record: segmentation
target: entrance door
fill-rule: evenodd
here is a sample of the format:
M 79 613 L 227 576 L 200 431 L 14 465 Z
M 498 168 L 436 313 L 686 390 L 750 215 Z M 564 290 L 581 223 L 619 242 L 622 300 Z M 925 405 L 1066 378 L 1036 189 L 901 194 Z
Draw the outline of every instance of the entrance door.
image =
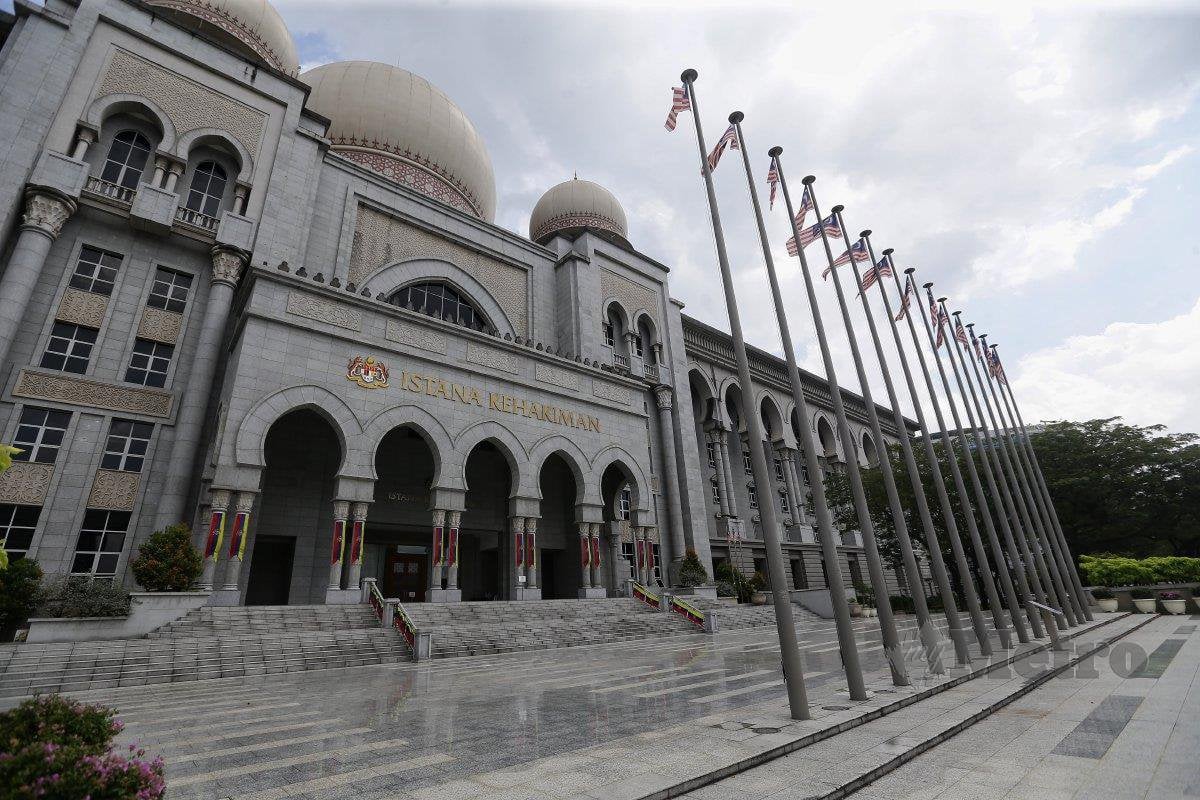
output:
M 393 551 L 387 554 L 384 588 L 384 597 L 397 598 L 404 602 L 423 602 L 426 596 L 427 578 L 426 556 L 408 553 L 397 553 Z
M 559 583 L 560 556 L 562 551 L 542 549 L 539 555 L 541 560 L 538 571 L 538 575 L 542 590 L 542 598 L 547 599 L 553 599 L 560 598 L 558 582 Z
M 295 547 L 295 538 L 288 537 L 259 536 L 255 541 L 250 572 L 245 600 L 245 605 L 284 605 L 288 604 Z

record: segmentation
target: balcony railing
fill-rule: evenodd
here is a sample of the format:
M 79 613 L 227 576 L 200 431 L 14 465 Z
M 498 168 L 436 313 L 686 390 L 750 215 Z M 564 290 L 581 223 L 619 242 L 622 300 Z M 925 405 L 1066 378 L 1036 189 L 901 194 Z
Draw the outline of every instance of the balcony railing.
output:
M 188 208 L 184 206 L 179 206 L 176 211 L 175 218 L 176 222 L 211 233 L 215 233 L 218 226 L 218 219 Z
M 643 375 L 647 380 L 657 383 L 660 381 L 660 377 L 659 366 L 656 364 L 643 363 L 642 369 Z
M 628 371 L 630 367 L 630 362 L 628 357 L 618 353 L 613 353 L 613 364 L 617 367 Z
M 84 191 L 89 194 L 96 196 L 128 208 L 132 205 L 136 192 L 135 190 L 95 177 L 88 177 Z

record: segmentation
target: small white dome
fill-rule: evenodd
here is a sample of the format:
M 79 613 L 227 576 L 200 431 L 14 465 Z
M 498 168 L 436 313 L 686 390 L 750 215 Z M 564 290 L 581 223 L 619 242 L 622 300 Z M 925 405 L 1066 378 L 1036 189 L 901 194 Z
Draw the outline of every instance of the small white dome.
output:
M 332 120 L 329 135 L 336 152 L 396 182 L 490 222 L 495 216 L 496 194 L 492 163 L 480 135 L 465 114 L 441 91 L 421 77 L 398 67 L 373 62 L 349 61 L 324 65 L 304 73 L 302 79 L 312 87 L 308 107 Z
M 529 238 L 543 244 L 559 233 L 572 233 L 588 229 L 614 236 L 623 244 L 628 246 L 627 233 L 627 220 L 624 210 L 613 194 L 603 187 L 593 182 L 576 178 L 551 187 L 539 200 L 530 215 Z
M 279 12 L 266 0 L 148 0 L 149 5 L 165 10 L 172 20 L 184 27 L 193 27 L 210 36 L 250 55 L 256 56 L 274 68 L 291 75 L 298 74 L 299 62 L 294 42 Z

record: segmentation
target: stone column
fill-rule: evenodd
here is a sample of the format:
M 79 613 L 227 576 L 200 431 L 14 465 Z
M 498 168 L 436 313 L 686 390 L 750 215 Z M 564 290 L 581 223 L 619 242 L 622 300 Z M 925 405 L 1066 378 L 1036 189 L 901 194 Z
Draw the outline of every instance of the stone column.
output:
M 227 554 L 228 562 L 226 566 L 221 593 L 224 597 L 222 605 L 240 605 L 239 582 L 246 544 L 250 529 L 251 514 L 257 493 L 246 491 L 238 491 L 235 498 L 234 513 L 229 535 L 229 545 Z
M 600 533 L 602 526 L 600 523 L 590 523 L 590 548 L 591 552 L 590 565 L 592 586 L 598 590 L 603 591 L 602 563 L 600 541 Z
M 581 565 L 581 577 L 582 587 L 585 591 L 594 588 L 592 560 L 591 539 L 590 532 L 592 525 L 586 522 L 578 522 Z
M 77 160 L 83 160 L 92 144 L 97 140 L 96 132 L 89 128 L 82 127 L 78 129 L 71 154 L 71 158 Z
M 629 577 L 627 565 L 622 553 L 621 546 L 620 525 L 614 531 L 612 523 L 606 523 L 609 530 L 609 538 L 611 573 L 613 580 L 612 590 L 616 596 L 621 596 L 624 589 L 626 579 Z
M 234 213 L 240 215 L 244 215 L 247 206 L 250 187 L 245 184 L 239 183 L 235 185 L 234 209 Z
M 25 193 L 25 208 L 15 243 L 6 268 L 0 279 L 0 369 L 7 362 L 15 335 L 22 323 L 31 297 L 44 266 L 50 248 L 77 207 L 73 199 L 52 189 L 30 188 Z
M 643 537 L 645 544 L 645 576 L 644 585 L 651 586 L 654 579 L 654 570 L 656 562 L 653 549 L 654 543 L 659 543 L 661 549 L 661 543 L 657 534 L 657 529 L 652 526 L 642 526 Z
M 670 527 L 671 551 L 669 560 L 664 554 L 664 561 L 682 561 L 686 548 L 682 511 L 679 492 L 678 479 L 677 456 L 675 448 L 673 402 L 673 391 L 671 387 L 663 385 L 655 388 L 655 397 L 659 411 L 659 418 L 664 458 L 664 498 Z
M 232 494 L 228 489 L 210 489 L 210 513 L 207 534 L 204 541 L 203 552 L 204 564 L 200 584 L 201 589 L 205 591 L 212 591 L 214 584 L 216 566 L 224 536 L 227 512 Z
M 784 487 L 787 494 L 792 517 L 794 522 L 798 524 L 803 521 L 802 504 L 803 500 L 796 482 L 794 463 L 795 449 L 783 447 L 777 451 L 780 459 L 784 478 Z
M 185 165 L 178 162 L 172 162 L 169 166 L 165 185 L 162 187 L 168 192 L 175 192 L 178 181 L 185 169 Z
M 432 539 L 430 555 L 430 568 L 429 589 L 431 593 L 442 589 L 444 557 L 444 528 L 447 511 L 436 508 L 433 512 L 432 533 Z
M 520 516 L 512 516 L 510 520 L 510 529 L 512 545 L 512 555 L 506 573 L 512 576 L 509 583 L 510 599 L 522 599 L 522 593 L 525 587 L 525 524 L 525 518 Z
M 154 157 L 154 168 L 151 186 L 158 188 L 162 186 L 168 169 L 170 165 L 170 161 L 162 155 Z
M 447 589 L 452 590 L 458 590 L 459 544 L 460 527 L 462 511 L 448 511 L 447 516 L 447 547 L 446 551 Z
M 336 592 L 341 590 L 341 586 L 345 551 L 346 534 L 349 524 L 350 502 L 346 501 L 334 501 L 333 536 L 331 546 L 331 553 L 328 592 Z
M 349 562 L 347 584 L 347 590 L 357 590 L 360 586 L 363 554 L 365 546 L 365 526 L 370 503 L 365 502 L 354 502 L 351 506 L 351 528 Z
M 727 507 L 727 516 L 734 517 L 738 516 L 736 495 L 733 490 L 734 485 L 730 460 L 729 432 L 723 428 L 717 432 L 721 467 L 723 478 L 723 494 L 726 498 L 725 503 Z
M 790 449 L 785 464 L 785 471 L 793 491 L 792 500 L 794 507 L 794 512 L 798 523 L 806 523 L 808 519 L 806 509 L 806 490 L 799 476 L 799 472 L 796 466 L 798 455 L 796 450 Z
M 538 518 L 526 517 L 525 536 L 526 554 L 525 558 L 527 579 L 526 587 L 531 590 L 538 589 L 538 560 L 536 542 L 536 531 Z
M 185 517 L 184 510 L 200 448 L 203 423 L 219 357 L 219 350 L 230 312 L 235 287 L 246 264 L 246 254 L 232 249 L 218 246 L 212 250 L 213 265 L 210 288 L 186 385 L 180 393 L 180 406 L 174 429 L 174 437 L 166 473 L 164 492 L 158 506 L 157 527 L 162 528 L 178 522 Z
M 707 443 L 711 443 L 713 447 L 715 476 L 719 496 L 718 511 L 723 516 L 728 516 L 728 500 L 720 441 L 720 435 L 718 431 L 707 431 L 705 435 Z

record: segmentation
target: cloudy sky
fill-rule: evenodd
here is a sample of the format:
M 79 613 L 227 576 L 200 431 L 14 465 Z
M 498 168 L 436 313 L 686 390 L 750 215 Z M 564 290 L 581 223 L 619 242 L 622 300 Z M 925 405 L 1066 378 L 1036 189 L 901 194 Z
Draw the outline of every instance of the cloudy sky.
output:
M 721 135 L 729 111 L 741 109 L 760 192 L 770 145 L 781 144 L 789 177 L 813 173 L 823 208 L 842 202 L 851 231 L 871 227 L 876 248 L 894 247 L 901 265 L 912 265 L 999 342 L 1027 418 L 1080 419 L 1116 415 L 1181 431 L 1200 431 L 1200 159 L 1195 150 L 1200 121 L 1200 5 L 1062 4 L 1034 10 L 1011 3 L 968 13 L 938 4 L 798 4 L 462 2 L 417 3 L 347 0 L 274 0 L 295 36 L 305 68 L 332 60 L 363 59 L 394 63 L 432 80 L 465 110 L 489 146 L 497 177 L 500 225 L 525 234 L 529 213 L 542 191 L 575 173 L 607 186 L 626 207 L 634 246 L 672 267 L 671 289 L 693 316 L 727 329 L 692 124 L 686 117 L 671 135 L 662 129 L 671 90 L 684 66 L 699 69 L 698 92 L 709 142 Z M 768 350 L 780 351 L 741 165 L 727 154 L 715 177 L 748 338 Z M 778 204 L 768 223 L 803 366 L 819 372 L 820 360 L 795 260 L 783 252 L 788 222 Z M 831 287 L 820 287 L 843 385 L 858 388 Z M 824 258 L 819 244 L 807 251 L 814 264 Z

